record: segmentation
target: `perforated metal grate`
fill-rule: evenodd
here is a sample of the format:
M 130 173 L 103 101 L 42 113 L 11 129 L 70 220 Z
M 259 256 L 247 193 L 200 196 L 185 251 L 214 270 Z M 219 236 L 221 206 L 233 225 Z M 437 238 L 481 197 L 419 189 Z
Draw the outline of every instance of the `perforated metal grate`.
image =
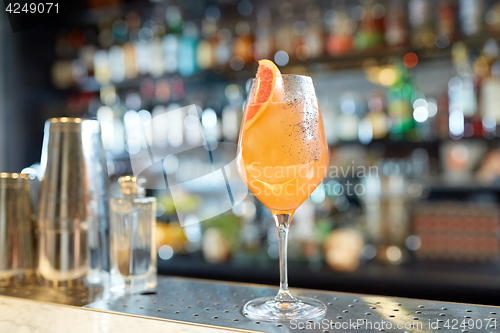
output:
M 376 296 L 329 292 L 293 290 L 294 294 L 318 298 L 327 305 L 328 310 L 325 318 L 314 321 L 283 323 L 272 323 L 252 321 L 242 315 L 241 310 L 246 301 L 258 297 L 276 295 L 277 288 L 262 287 L 253 285 L 236 284 L 176 278 L 160 278 L 157 294 L 118 296 L 97 301 L 84 307 L 89 310 L 98 310 L 168 320 L 172 320 L 210 326 L 224 327 L 232 329 L 271 332 L 315 331 L 320 332 L 376 332 L 380 331 L 395 332 L 498 332 L 500 328 L 500 308 L 492 307 Z

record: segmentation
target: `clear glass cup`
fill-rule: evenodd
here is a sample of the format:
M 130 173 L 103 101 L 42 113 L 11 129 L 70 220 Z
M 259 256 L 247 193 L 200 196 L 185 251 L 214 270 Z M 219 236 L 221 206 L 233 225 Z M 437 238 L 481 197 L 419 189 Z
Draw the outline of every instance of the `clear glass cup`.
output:
M 111 230 L 110 258 L 111 264 L 111 272 L 110 291 L 115 293 L 132 294 L 155 290 L 157 284 L 156 267 L 156 198 L 144 196 L 143 189 L 137 186 L 135 177 L 125 176 L 119 179 L 124 198 L 114 198 L 110 200 Z
M 298 298 L 292 295 L 288 289 L 287 272 L 287 243 L 289 226 L 295 211 L 312 193 L 325 177 L 329 163 L 328 148 L 324 132 L 323 123 L 313 83 L 310 77 L 298 75 L 282 75 L 284 91 L 282 101 L 257 104 L 253 102 L 254 89 L 259 86 L 254 78 L 250 87 L 245 109 L 239 140 L 239 150 L 237 160 L 238 170 L 242 179 L 259 200 L 271 210 L 279 233 L 280 289 L 277 296 L 261 298 L 250 301 L 243 308 L 243 314 L 252 319 L 266 321 L 282 321 L 319 318 L 326 313 L 326 306 L 318 300 L 310 298 Z

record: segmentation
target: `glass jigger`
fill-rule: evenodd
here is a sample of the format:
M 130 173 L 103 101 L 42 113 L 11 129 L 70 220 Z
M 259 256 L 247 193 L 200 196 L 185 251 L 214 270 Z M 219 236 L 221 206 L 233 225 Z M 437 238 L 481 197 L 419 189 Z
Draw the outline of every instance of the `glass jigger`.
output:
M 287 274 L 287 242 L 289 226 L 295 211 L 310 195 L 322 181 L 326 174 L 329 160 L 322 119 L 313 83 L 311 77 L 296 75 L 283 75 L 283 101 L 277 102 L 255 103 L 252 97 L 259 85 L 253 80 L 249 92 L 239 139 L 238 170 L 243 180 L 260 201 L 270 209 L 279 232 L 280 262 L 280 290 L 276 297 L 257 298 L 244 305 L 243 314 L 252 319 L 266 321 L 283 321 L 319 318 L 325 314 L 326 306 L 320 301 L 310 298 L 298 298 L 292 295 L 288 289 Z

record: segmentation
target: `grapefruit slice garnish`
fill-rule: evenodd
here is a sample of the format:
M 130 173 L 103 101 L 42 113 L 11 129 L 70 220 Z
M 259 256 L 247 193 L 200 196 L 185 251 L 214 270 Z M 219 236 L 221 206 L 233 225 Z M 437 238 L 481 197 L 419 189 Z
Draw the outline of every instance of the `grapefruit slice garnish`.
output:
M 270 102 L 282 102 L 284 95 L 283 81 L 281 73 L 275 64 L 269 60 L 260 60 L 252 93 L 246 108 L 245 119 L 245 127 L 248 127 L 255 122 L 255 121 L 266 108 Z

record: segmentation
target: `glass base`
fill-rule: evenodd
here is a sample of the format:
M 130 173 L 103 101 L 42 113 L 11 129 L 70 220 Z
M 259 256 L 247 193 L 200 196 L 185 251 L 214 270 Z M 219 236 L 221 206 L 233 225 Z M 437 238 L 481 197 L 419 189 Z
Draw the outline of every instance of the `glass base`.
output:
M 111 284 L 110 289 L 111 293 L 124 294 L 139 294 L 148 291 L 148 277 L 141 277 L 131 276 L 124 278 L 121 276 L 111 276 Z
M 294 301 L 277 301 L 275 296 L 269 297 L 257 298 L 246 303 L 243 308 L 243 315 L 250 319 L 254 320 L 276 322 L 284 322 L 292 320 L 310 320 L 319 318 L 325 315 L 326 311 L 326 306 L 319 300 L 311 298 L 295 298 Z

